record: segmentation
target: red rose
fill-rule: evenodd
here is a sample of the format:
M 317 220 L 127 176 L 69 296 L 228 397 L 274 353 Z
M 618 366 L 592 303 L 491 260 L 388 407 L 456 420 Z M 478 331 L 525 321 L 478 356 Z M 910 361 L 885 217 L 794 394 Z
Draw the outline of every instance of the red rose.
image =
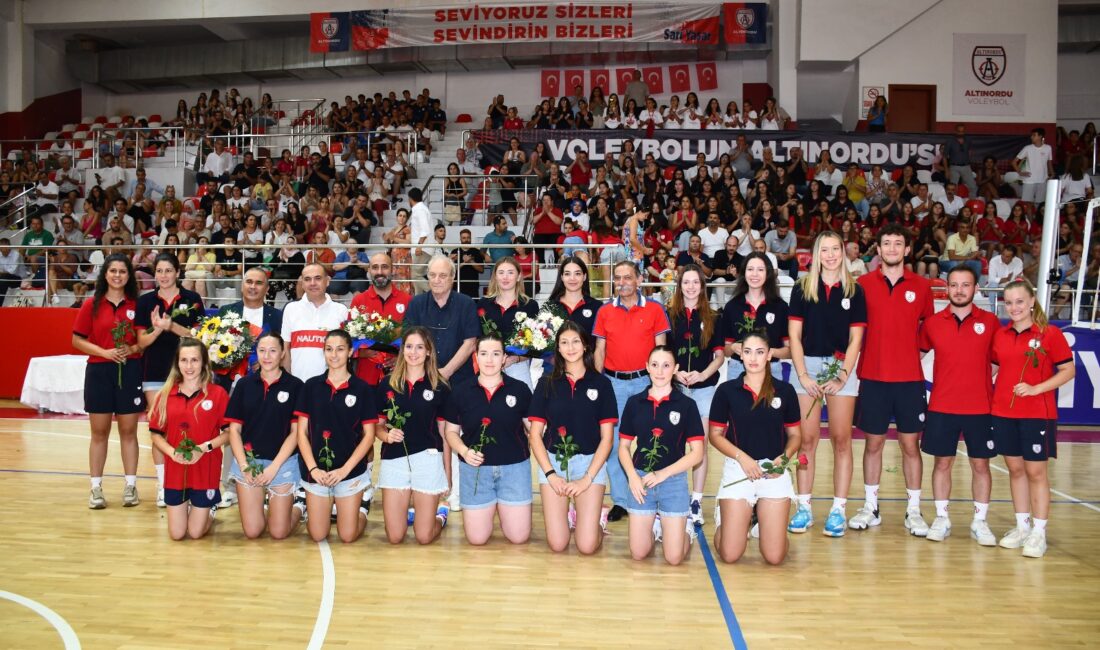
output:
M 487 418 L 482 418 L 481 423 L 482 427 L 486 427 L 490 425 L 491 423 L 491 419 L 486 417 Z
M 392 391 L 387 391 L 386 396 L 387 400 L 391 400 L 390 401 L 394 400 L 395 396 L 394 392 Z
M 478 316 L 481 317 L 485 317 L 486 313 L 485 309 L 483 308 L 479 308 L 477 312 Z
M 808 460 L 807 456 L 803 453 L 798 455 L 798 463 L 803 466 L 809 465 L 808 464 Z
M 247 452 L 252 452 L 253 450 L 251 443 L 245 443 L 243 449 Z
M 655 439 L 659 439 L 663 434 L 663 430 L 659 428 L 656 428 L 652 429 L 652 435 Z
M 322 434 L 323 439 L 327 441 L 331 438 L 331 432 L 327 430 L 324 430 Z
M 567 434 L 566 428 L 563 426 L 558 428 L 558 433 L 561 438 L 565 438 Z
M 693 339 L 693 333 L 689 331 L 685 333 L 685 339 L 689 341 Z
M 839 351 L 834 353 L 834 356 L 837 360 L 844 361 L 847 355 L 843 352 L 839 352 Z

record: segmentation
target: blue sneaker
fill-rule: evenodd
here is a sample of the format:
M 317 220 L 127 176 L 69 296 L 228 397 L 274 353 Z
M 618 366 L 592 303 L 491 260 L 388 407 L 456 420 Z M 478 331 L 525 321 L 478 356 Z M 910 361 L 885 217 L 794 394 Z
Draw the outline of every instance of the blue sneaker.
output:
M 800 504 L 796 512 L 791 519 L 787 530 L 792 533 L 804 533 L 807 529 L 813 525 L 813 519 L 812 512 L 809 507 Z
M 414 508 L 409 508 L 407 514 L 407 525 L 412 526 L 414 522 L 415 518 L 415 512 Z
M 436 517 L 438 519 L 441 521 L 442 527 L 446 527 L 450 509 L 448 505 L 440 505 L 437 510 Z
M 834 508 L 829 514 L 824 526 L 824 535 L 832 537 L 842 537 L 847 527 L 847 520 L 843 511 L 839 508 Z

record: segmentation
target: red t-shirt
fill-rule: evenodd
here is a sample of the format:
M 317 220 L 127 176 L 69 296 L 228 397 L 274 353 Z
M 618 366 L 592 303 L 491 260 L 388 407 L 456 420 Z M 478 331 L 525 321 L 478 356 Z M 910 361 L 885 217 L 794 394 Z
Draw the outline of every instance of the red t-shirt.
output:
M 130 322 L 131 332 L 126 338 L 126 343 L 132 345 L 137 342 L 137 331 L 133 324 L 136 314 L 136 301 L 125 298 L 117 305 L 112 303 L 104 296 L 93 315 L 93 298 L 88 298 L 82 303 L 73 325 L 73 334 L 105 349 L 112 349 L 116 347 L 112 333 L 117 322 Z M 89 363 L 113 363 L 107 359 L 95 356 L 89 356 Z M 128 355 L 128 359 L 140 359 L 140 353 Z
M 618 296 L 598 311 L 592 335 L 606 340 L 605 369 L 620 372 L 630 372 L 645 369 L 649 354 L 655 345 L 655 337 L 670 331 L 670 326 L 666 313 L 659 303 L 638 295 L 638 303 L 628 309 L 621 305 Z
M 503 124 L 503 128 L 507 130 L 516 130 L 523 129 L 525 125 L 524 121 L 517 117 L 515 118 L 506 118 Z
M 535 223 L 534 230 L 534 234 L 557 234 L 561 232 L 561 226 L 560 222 L 564 217 L 562 211 L 557 208 L 552 208 L 551 211 L 560 221 L 556 222 L 548 216 L 543 216 L 539 221 Z
M 921 321 L 933 315 L 934 311 L 930 282 L 907 269 L 899 281 L 892 286 L 879 268 L 858 278 L 858 282 L 864 291 L 867 308 L 867 325 L 858 367 L 858 377 L 864 379 L 891 382 L 924 381 L 918 342 L 918 334 Z
M 965 415 L 980 415 L 990 413 L 993 391 L 991 365 L 993 339 L 1001 327 L 999 320 L 990 312 L 974 307 L 969 315 L 960 321 L 948 307 L 923 321 L 920 332 L 920 345 L 923 352 L 934 351 L 933 380 L 929 409 L 938 413 Z
M 377 313 L 383 316 L 389 317 L 396 323 L 401 323 L 404 319 L 411 296 L 407 293 L 396 288 L 392 288 L 390 297 L 383 302 L 373 286 L 355 296 L 351 303 L 351 308 L 370 313 Z M 359 358 L 356 367 L 356 375 L 372 386 L 377 386 L 385 374 L 385 365 L 394 355 L 361 347 L 358 353 Z
M 1058 327 L 1049 324 L 1041 331 L 1034 324 L 1027 330 L 1018 333 L 1011 323 L 997 331 L 993 342 L 992 361 L 1000 366 L 993 394 L 992 412 L 994 416 L 1018 419 L 1038 419 L 1057 420 L 1056 391 L 1048 391 L 1040 395 L 1025 397 L 1017 396 L 1013 399 L 1014 386 L 1021 382 L 1033 385 L 1040 383 L 1056 374 L 1056 367 L 1066 363 L 1073 363 L 1073 355 L 1064 335 Z M 1038 362 L 1035 366 L 1031 350 Z
M 187 435 L 197 446 L 216 438 L 226 425 L 225 414 L 229 398 L 225 390 L 216 384 L 208 383 L 205 396 L 202 391 L 189 396 L 180 392 L 178 384 L 168 396 L 165 410 L 166 422 L 150 421 L 150 431 L 164 436 L 169 445 L 174 448 L 179 446 L 183 439 L 183 429 L 187 428 Z M 171 456 L 166 456 L 164 488 L 169 489 L 215 490 L 219 488 L 222 462 L 222 448 L 215 448 L 212 452 L 202 453 L 196 464 L 184 465 L 175 462 Z
M 576 185 L 583 190 L 589 186 L 592 176 L 592 168 L 590 164 L 587 168 L 583 168 L 578 164 L 574 164 L 570 170 L 570 183 Z

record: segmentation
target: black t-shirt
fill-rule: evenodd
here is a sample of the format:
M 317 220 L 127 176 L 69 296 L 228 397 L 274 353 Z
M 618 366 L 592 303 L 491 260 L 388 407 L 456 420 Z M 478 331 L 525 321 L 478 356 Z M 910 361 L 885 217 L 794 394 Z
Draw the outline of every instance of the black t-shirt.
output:
M 480 440 L 484 419 L 489 419 L 485 435 L 493 440 L 485 444 L 481 451 L 485 455 L 484 465 L 493 466 L 516 464 L 530 457 L 529 446 L 523 422 L 528 411 L 532 395 L 526 383 L 503 374 L 503 382 L 492 391 L 480 385 L 477 378 L 467 380 L 456 386 L 447 403 L 444 414 L 446 421 L 461 426 L 463 442 L 468 446 L 476 446 Z
M 455 284 L 456 290 L 470 297 L 476 301 L 480 298 L 480 273 L 471 264 L 485 264 L 486 256 L 480 249 L 471 247 L 457 248 L 453 252 L 456 258 L 456 263 L 460 264 Z M 469 256 L 470 260 L 462 260 L 465 255 Z
M 219 230 L 211 235 L 210 242 L 212 246 L 222 246 L 227 238 L 234 242 L 238 242 L 238 230 L 231 228 L 228 230 Z
M 307 434 L 317 466 L 323 470 L 330 471 L 340 468 L 347 462 L 362 439 L 364 424 L 376 423 L 378 411 L 375 392 L 370 385 L 355 375 L 351 375 L 348 382 L 336 387 L 329 383 L 327 372 L 306 381 L 300 392 L 294 415 L 308 418 Z M 361 475 L 366 471 L 367 462 L 365 456 L 348 474 L 349 478 Z M 315 483 L 304 460 L 300 458 L 300 469 L 303 480 Z M 325 447 L 333 451 L 333 460 L 330 467 L 322 460 L 322 451 Z
M 194 327 L 205 315 L 202 298 L 195 292 L 180 288 L 176 297 L 170 304 L 161 299 L 157 291 L 151 291 L 139 297 L 136 303 L 134 322 L 135 329 L 151 330 L 153 328 L 151 320 L 154 309 L 159 305 L 162 315 L 169 314 L 175 309 L 189 306 L 188 313 L 174 317 L 172 321 L 188 328 Z M 163 331 L 143 352 L 143 381 L 160 382 L 167 380 L 180 340 L 179 336 L 169 331 Z
M 294 413 L 304 383 L 289 372 L 283 371 L 278 379 L 271 384 L 267 384 L 258 372 L 249 374 L 241 378 L 233 388 L 225 416 L 228 422 L 235 422 L 241 425 L 242 443 L 250 443 L 257 458 L 271 461 L 275 458 L 290 433 L 291 424 L 296 420 Z
M 223 203 L 227 202 L 224 194 L 220 192 L 216 192 L 213 194 L 205 194 L 200 200 L 200 207 L 208 215 L 212 213 L 212 207 L 215 201 L 219 200 Z
M 709 418 L 711 426 L 718 426 L 726 429 L 725 437 L 754 460 L 776 459 L 785 451 L 788 438 L 786 427 L 800 425 L 800 409 L 794 388 L 789 383 L 773 379 L 774 395 L 770 401 L 753 407 L 756 395 L 745 383 L 743 377 L 727 381 L 718 387 L 713 398 Z
M 239 269 L 244 259 L 238 249 L 234 249 L 230 255 L 224 248 L 218 248 L 215 252 L 215 260 L 218 267 L 225 271 L 231 271 Z
M 443 442 L 439 429 L 439 423 L 444 420 L 444 409 L 449 398 L 450 390 L 446 384 L 441 382 L 434 390 L 425 376 L 413 384 L 406 383 L 404 391 L 395 391 L 390 386 L 391 377 L 387 374 L 377 388 L 379 395 L 377 411 L 379 421 L 386 421 L 385 410 L 391 407 L 391 396 L 399 411 L 408 416 L 401 430 L 404 434 L 404 443 L 382 444 L 382 459 L 404 458 L 407 447 L 409 456 L 428 449 L 443 450 Z
M 724 248 L 716 252 L 712 260 L 712 269 L 720 269 L 725 271 L 732 266 L 740 270 L 743 260 L 742 256 L 735 252 L 731 256 Z M 728 275 L 726 275 L 727 280 L 733 279 Z

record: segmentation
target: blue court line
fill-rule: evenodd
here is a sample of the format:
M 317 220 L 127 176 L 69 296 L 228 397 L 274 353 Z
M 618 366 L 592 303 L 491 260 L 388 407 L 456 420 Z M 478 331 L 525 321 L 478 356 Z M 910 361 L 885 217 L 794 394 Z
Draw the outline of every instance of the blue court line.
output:
M 733 645 L 736 650 L 747 650 L 747 645 L 729 599 L 705 535 L 700 527 L 696 526 L 700 550 L 703 556 L 714 591 L 718 601 Z

